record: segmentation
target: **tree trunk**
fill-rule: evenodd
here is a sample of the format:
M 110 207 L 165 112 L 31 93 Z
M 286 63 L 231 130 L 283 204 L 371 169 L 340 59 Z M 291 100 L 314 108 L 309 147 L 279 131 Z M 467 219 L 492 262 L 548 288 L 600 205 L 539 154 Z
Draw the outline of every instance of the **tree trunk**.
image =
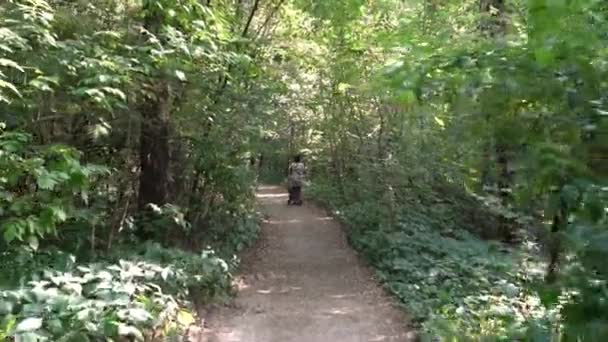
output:
M 152 203 L 158 205 L 163 205 L 168 202 L 169 192 L 169 176 L 170 168 L 169 135 L 171 104 L 171 89 L 167 82 L 160 80 L 152 80 L 151 84 L 143 86 L 148 86 L 155 97 L 144 99 L 139 108 L 141 116 L 140 145 L 140 170 L 138 208 L 141 212 L 147 204 Z M 144 9 L 145 13 L 144 26 L 151 34 L 157 34 L 163 21 L 163 13 L 158 9 L 153 1 L 144 1 Z
M 496 150 L 496 161 L 498 169 L 497 176 L 498 195 L 501 203 L 505 208 L 509 208 L 510 204 L 512 201 L 512 187 L 513 181 L 510 168 L 510 161 L 506 144 L 502 143 L 497 143 L 495 150 Z M 513 228 L 513 221 L 505 217 L 501 217 L 498 228 L 502 239 L 507 242 L 512 242 L 516 237 Z
M 485 191 L 485 189 L 491 187 L 492 183 L 492 150 L 491 152 L 492 145 L 491 141 L 485 141 L 482 150 L 482 154 L 481 156 L 482 160 L 480 168 L 481 168 L 480 173 L 480 184 L 481 190 Z
M 248 17 L 244 28 L 242 33 L 242 37 L 247 37 L 248 32 L 250 28 L 254 17 L 259 7 L 260 0 L 254 0 L 254 3 Z
M 510 188 L 512 183 L 509 168 L 509 159 L 507 155 L 507 148 L 505 144 L 501 143 L 497 143 L 495 148 L 496 156 L 496 161 L 498 168 L 497 176 L 498 194 L 502 201 L 503 205 L 506 205 L 510 198 Z
M 169 134 L 171 103 L 171 91 L 169 86 L 163 82 L 159 82 L 155 91 L 157 99 L 149 101 L 141 105 L 141 113 L 142 117 L 140 141 L 140 165 L 141 169 L 140 173 L 139 192 L 139 210 L 144 209 L 147 204 L 152 203 L 158 205 L 162 205 L 168 202 L 169 186 L 170 157 L 169 152 Z
M 495 129 L 494 134 L 495 145 L 494 150 L 496 161 L 496 176 L 497 194 L 500 199 L 502 206 L 508 207 L 511 198 L 510 191 L 512 182 L 509 167 L 509 146 L 504 142 L 504 138 L 499 136 L 500 132 Z M 506 21 L 505 16 L 506 4 L 506 0 L 479 0 L 480 11 L 483 16 L 480 25 L 481 31 L 488 36 L 498 38 L 504 36 L 506 32 Z M 500 217 L 498 224 L 498 231 L 502 239 L 509 241 L 514 237 L 509 220 L 504 217 Z M 492 164 L 490 159 L 492 148 L 489 140 L 484 148 L 483 158 L 482 181 L 487 183 L 489 170 L 488 166 Z M 491 116 L 485 116 L 488 124 L 492 123 Z M 501 113 L 498 115 L 506 115 L 506 113 Z
M 567 218 L 568 212 L 566 204 L 560 196 L 560 204 L 558 209 L 553 218 L 551 229 L 551 233 L 548 245 L 549 257 L 549 262 L 547 266 L 547 271 L 545 277 L 545 281 L 548 283 L 553 283 L 557 278 L 562 243 L 560 233 L 564 229 L 567 224 Z

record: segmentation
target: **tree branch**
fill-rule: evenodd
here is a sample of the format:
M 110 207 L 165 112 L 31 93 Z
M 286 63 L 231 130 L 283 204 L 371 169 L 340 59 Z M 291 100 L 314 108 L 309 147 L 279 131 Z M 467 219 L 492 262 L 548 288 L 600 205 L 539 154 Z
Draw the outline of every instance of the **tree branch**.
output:
M 247 21 L 242 34 L 242 37 L 246 37 L 249 29 L 251 25 L 253 19 L 259 7 L 260 0 L 255 0 Z
M 257 38 L 263 34 L 264 30 L 269 23 L 271 21 L 275 14 L 279 9 L 285 1 L 286 0 L 279 0 L 279 1 L 267 17 L 264 22 L 257 31 L 256 35 L 256 39 Z

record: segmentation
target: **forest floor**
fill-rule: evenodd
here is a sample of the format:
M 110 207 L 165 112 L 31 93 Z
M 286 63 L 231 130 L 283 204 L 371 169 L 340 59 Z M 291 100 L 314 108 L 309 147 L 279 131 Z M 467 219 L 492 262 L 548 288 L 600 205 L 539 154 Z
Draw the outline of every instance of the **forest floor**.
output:
M 236 299 L 230 306 L 220 307 L 210 311 L 206 318 L 204 332 L 196 338 L 197 342 L 327 342 L 414 341 L 414 331 L 408 327 L 407 317 L 397 308 L 394 300 L 386 294 L 369 270 L 349 246 L 344 233 L 339 224 L 322 210 L 310 204 L 299 207 L 286 206 L 287 195 L 282 187 L 264 186 L 259 189 L 258 200 L 266 217 L 258 243 L 243 258 Z

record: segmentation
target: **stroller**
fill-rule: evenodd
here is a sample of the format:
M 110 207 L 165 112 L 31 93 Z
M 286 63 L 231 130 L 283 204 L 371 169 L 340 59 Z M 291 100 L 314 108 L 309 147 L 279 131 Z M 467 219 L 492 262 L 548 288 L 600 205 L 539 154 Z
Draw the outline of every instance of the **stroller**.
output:
M 300 184 L 299 186 L 290 184 L 288 187 L 289 197 L 287 204 L 290 205 L 296 205 L 301 206 L 302 204 L 302 200 L 301 198 L 302 188 Z

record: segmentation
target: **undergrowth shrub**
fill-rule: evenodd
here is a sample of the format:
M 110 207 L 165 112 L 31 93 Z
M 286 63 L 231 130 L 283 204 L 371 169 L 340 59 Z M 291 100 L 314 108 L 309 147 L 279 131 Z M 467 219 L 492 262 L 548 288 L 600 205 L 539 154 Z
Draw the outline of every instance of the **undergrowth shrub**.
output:
M 145 340 L 164 338 L 178 338 L 183 329 L 195 321 L 190 300 L 193 295 L 210 300 L 229 291 L 231 284 L 230 265 L 211 251 L 207 251 L 197 254 L 161 247 L 157 244 L 148 244 L 142 255 L 136 255 L 113 262 L 104 262 L 81 264 L 71 257 L 63 270 L 45 269 L 33 275 L 31 279 L 16 289 L 0 291 L 0 338 L 15 338 L 21 341 L 89 341 L 103 338 Z
M 204 234 L 201 238 L 202 242 L 214 246 L 218 253 L 224 257 L 228 258 L 248 247 L 255 241 L 260 231 L 259 222 L 260 218 L 259 214 L 254 208 L 241 205 L 237 208 L 220 208 L 217 212 L 213 214 L 210 220 L 209 227 L 203 232 Z
M 18 131 L 6 131 L 0 125 L 0 234 L 0 272 L 0 340 L 33 341 L 71 341 L 180 339 L 185 327 L 194 323 L 196 309 L 212 301 L 225 299 L 231 294 L 232 272 L 238 264 L 236 254 L 254 241 L 259 230 L 257 214 L 253 208 L 252 177 L 236 168 L 223 194 L 227 200 L 208 210 L 208 219 L 197 225 L 198 232 L 181 207 L 175 204 L 148 205 L 149 215 L 138 219 L 130 214 L 129 197 L 111 196 L 117 189 L 112 186 L 102 186 L 109 173 L 107 168 L 83 162 L 83 152 L 71 147 L 62 145 L 37 146 L 32 143 L 32 136 Z M 179 245 L 178 239 L 196 240 L 195 252 L 165 246 Z M 157 242 L 144 242 L 138 238 L 138 232 L 148 232 Z M 112 208 L 120 208 L 118 218 L 109 216 Z
M 334 211 L 347 226 L 349 240 L 355 249 L 362 253 L 376 270 L 379 278 L 390 292 L 397 297 L 420 330 L 422 336 L 430 338 L 441 336 L 458 340 L 510 340 L 524 337 L 533 330 L 531 326 L 546 332 L 556 314 L 544 308 L 538 295 L 529 289 L 531 283 L 539 280 L 544 274 L 544 265 L 535 254 L 536 245 L 529 243 L 518 249 L 498 242 L 481 240 L 445 218 L 448 211 L 441 207 L 436 214 L 432 208 L 399 207 L 397 224 L 391 228 L 386 217 L 386 211 L 377 201 L 363 201 L 339 205 L 328 200 L 336 189 L 315 185 L 308 193 L 333 207 Z
M 95 220 L 99 218 L 90 206 L 90 192 L 97 178 L 108 173 L 107 168 L 101 166 L 81 163 L 81 152 L 71 147 L 62 145 L 51 145 L 37 148 L 31 145 L 31 135 L 16 131 L 4 131 L 0 122 L 0 227 L 3 237 L 0 241 L 0 249 L 5 243 L 9 244 L 15 240 L 27 242 L 35 250 L 39 244 L 39 239 L 46 236 L 57 236 L 60 232 L 58 228 L 82 224 L 95 225 Z

